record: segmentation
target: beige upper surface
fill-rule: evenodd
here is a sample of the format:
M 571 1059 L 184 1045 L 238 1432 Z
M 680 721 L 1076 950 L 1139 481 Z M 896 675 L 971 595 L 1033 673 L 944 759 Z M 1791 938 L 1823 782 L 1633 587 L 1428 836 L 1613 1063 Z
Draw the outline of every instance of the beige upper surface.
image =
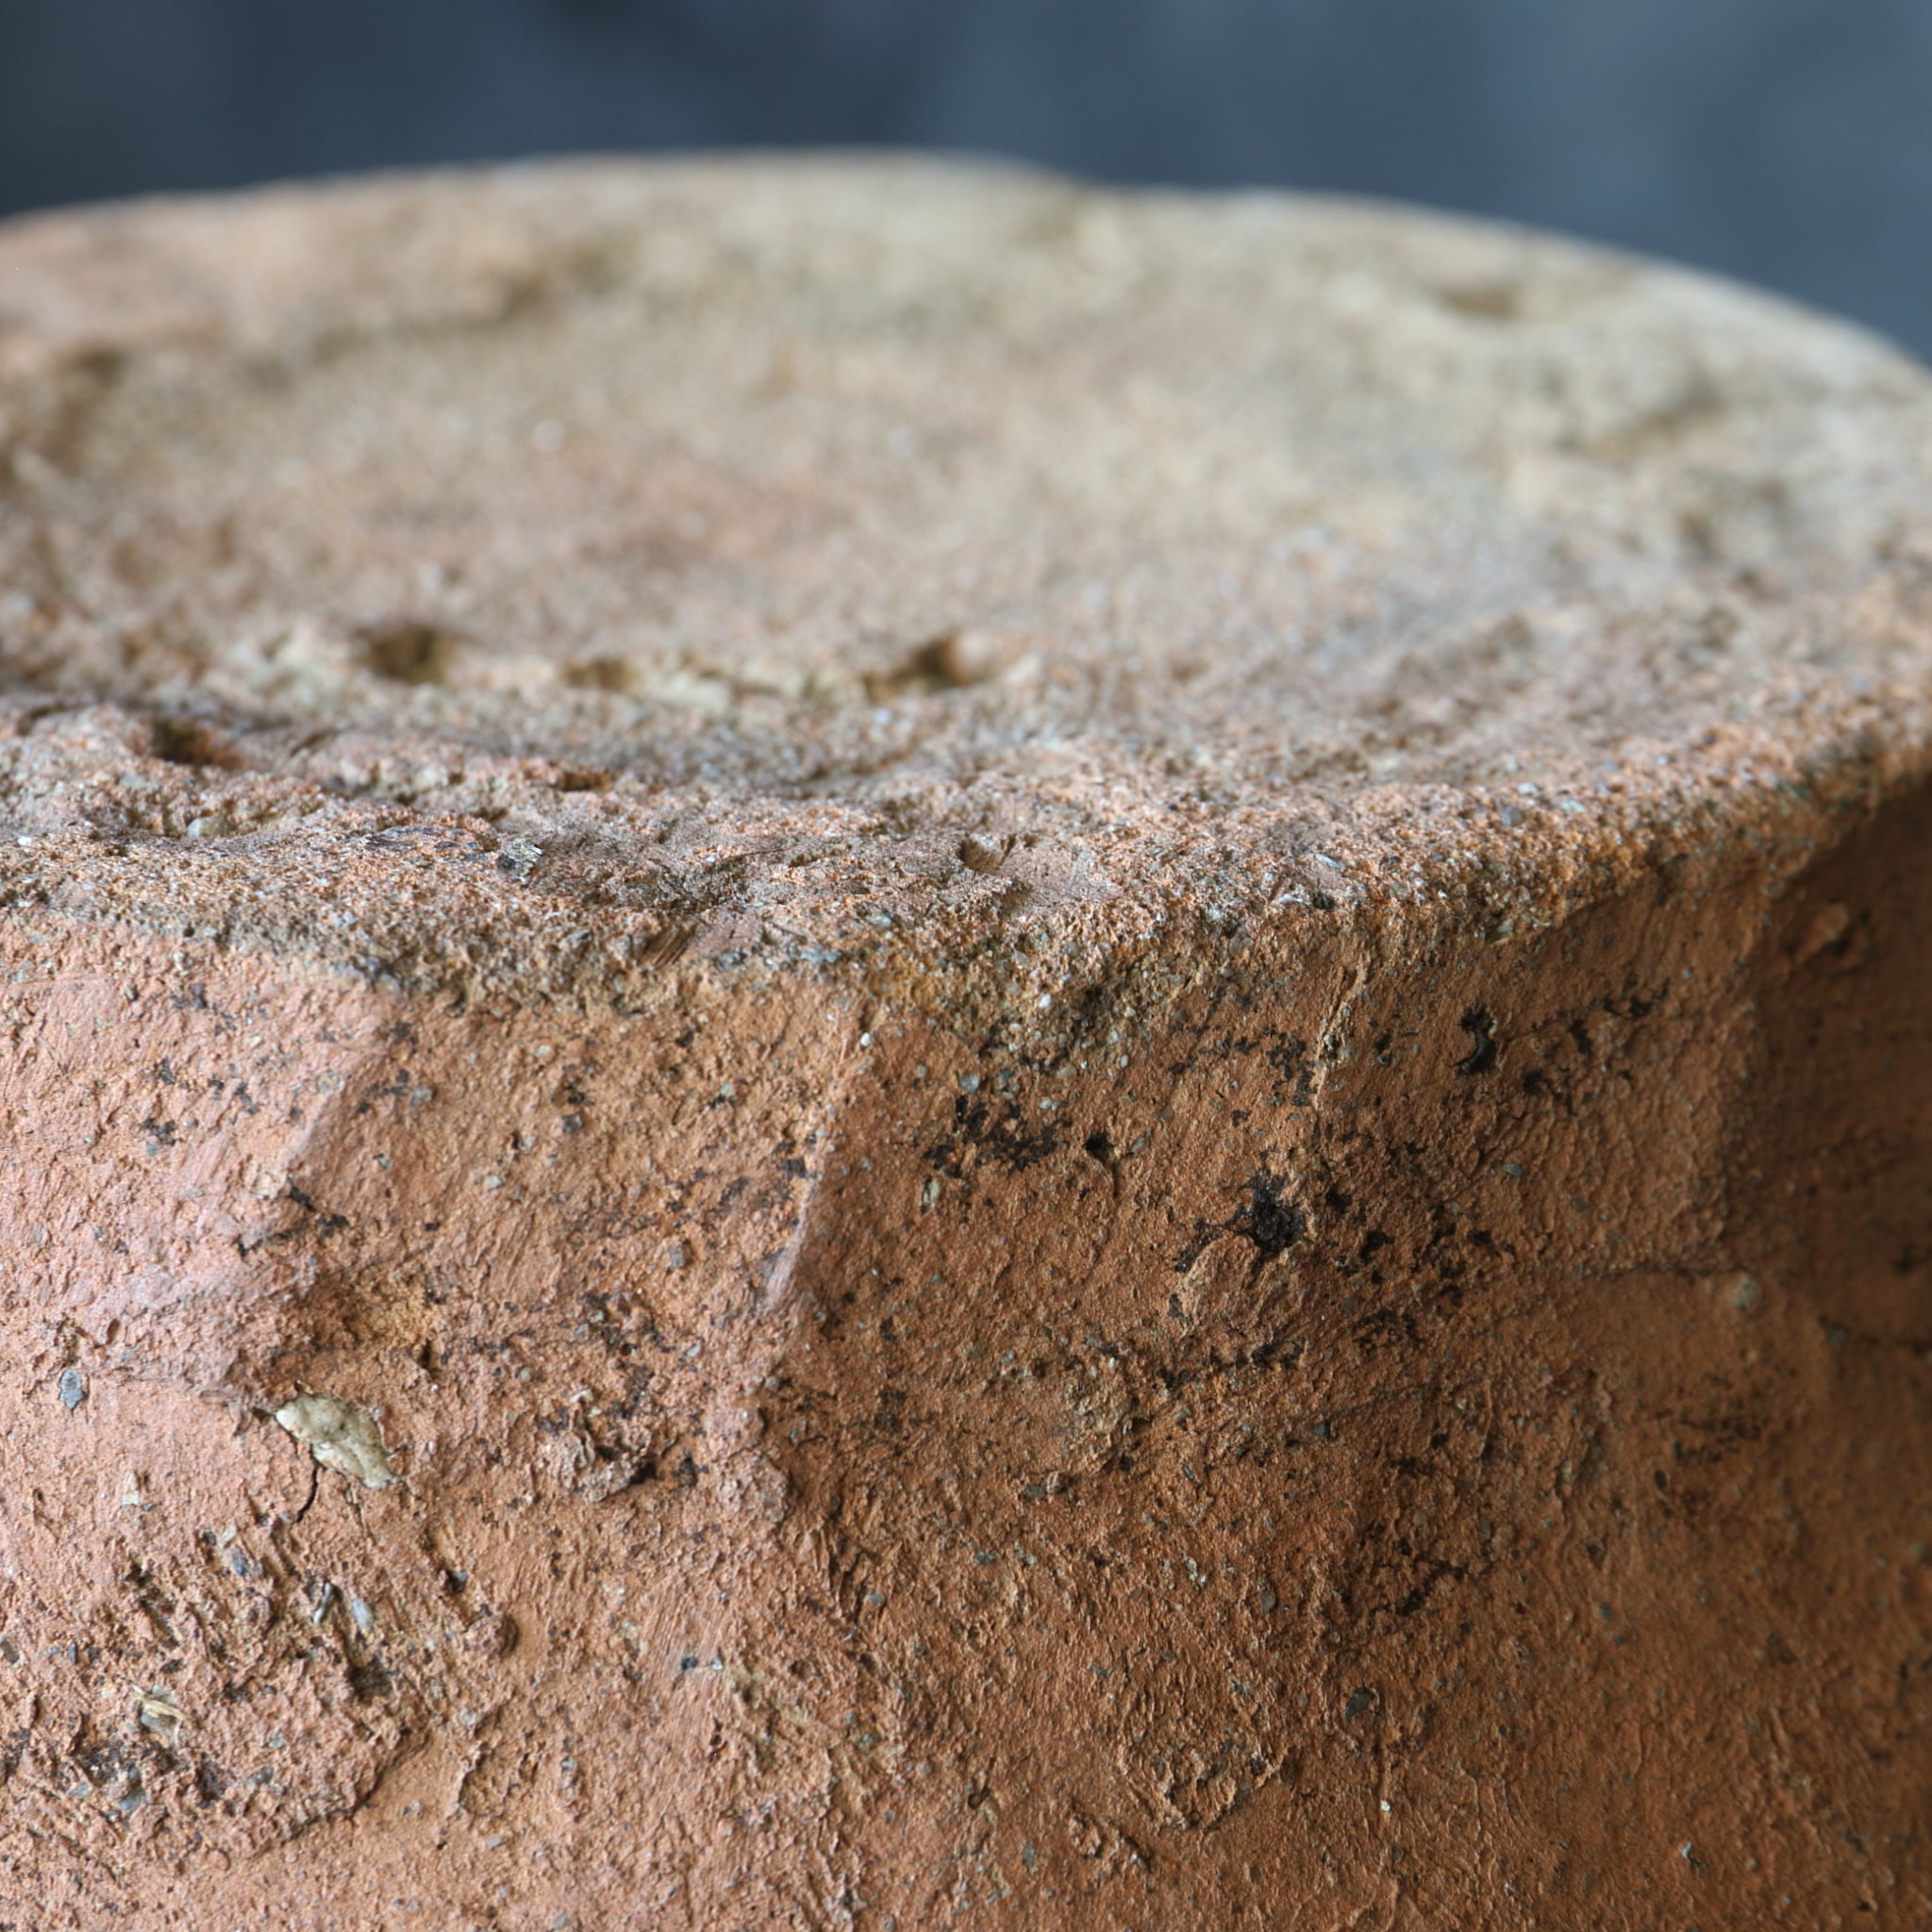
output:
M 1082 949 L 1150 943 L 1178 919 L 1274 931 L 1333 908 L 1417 904 L 1513 918 L 1659 837 L 1705 837 L 1918 770 L 1932 741 L 1932 378 L 1873 338 L 1707 279 L 1523 233 L 1374 207 L 1281 197 L 1115 196 L 1021 174 L 893 161 L 552 165 L 56 214 L 0 232 L 0 877 L 17 904 L 189 925 L 409 979 L 645 977 L 680 954 L 822 964 L 862 955 L 923 971 L 992 941 L 1047 947 L 1014 981 L 1051 991 Z

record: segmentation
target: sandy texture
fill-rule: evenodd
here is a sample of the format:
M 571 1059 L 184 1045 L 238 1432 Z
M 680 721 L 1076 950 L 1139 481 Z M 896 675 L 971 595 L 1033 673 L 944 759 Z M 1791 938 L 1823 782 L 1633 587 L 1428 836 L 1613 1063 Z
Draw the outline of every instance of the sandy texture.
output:
M 1396 212 L 1268 197 L 1120 199 L 1002 174 L 836 163 L 540 169 L 63 215 L 0 228 L 0 1926 L 601 1927 L 1499 1927 L 1918 1924 L 1932 1894 L 1932 380 L 1881 343 L 1727 288 L 1552 242 Z

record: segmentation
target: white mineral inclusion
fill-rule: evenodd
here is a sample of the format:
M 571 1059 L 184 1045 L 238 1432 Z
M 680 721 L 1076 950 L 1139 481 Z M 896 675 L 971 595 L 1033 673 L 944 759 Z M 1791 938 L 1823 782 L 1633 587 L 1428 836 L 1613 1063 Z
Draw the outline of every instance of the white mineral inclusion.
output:
M 368 1409 L 358 1404 L 325 1395 L 302 1394 L 275 1412 L 274 1420 L 295 1439 L 309 1447 L 319 1463 L 378 1490 L 395 1486 L 399 1478 L 391 1472 L 377 1424 Z

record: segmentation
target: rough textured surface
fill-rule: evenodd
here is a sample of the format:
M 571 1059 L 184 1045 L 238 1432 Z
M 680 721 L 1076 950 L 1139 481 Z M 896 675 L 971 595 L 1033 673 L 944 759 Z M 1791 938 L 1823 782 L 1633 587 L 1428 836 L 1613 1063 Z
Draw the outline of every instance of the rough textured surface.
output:
M 0 229 L 0 891 L 5 892 L 0 1493 L 0 1924 L 161 1926 L 1051 1926 L 1919 1924 L 1932 1909 L 1932 381 L 1882 344 L 1728 289 L 1550 242 L 1381 210 L 1277 200 L 1110 199 L 1032 179 L 892 166 L 548 169 L 61 216 Z

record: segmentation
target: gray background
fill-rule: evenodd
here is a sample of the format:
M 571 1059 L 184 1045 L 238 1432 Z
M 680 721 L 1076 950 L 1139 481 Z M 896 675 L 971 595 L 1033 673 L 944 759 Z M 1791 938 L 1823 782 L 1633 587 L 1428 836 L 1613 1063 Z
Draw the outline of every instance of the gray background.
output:
M 311 172 L 561 151 L 751 144 L 893 143 L 1016 154 L 1105 178 L 1196 184 L 1276 183 L 1350 190 L 1507 215 L 1709 265 L 1854 315 L 1932 353 L 1932 0 L 0 0 L 0 210 L 158 189 L 215 187 Z

